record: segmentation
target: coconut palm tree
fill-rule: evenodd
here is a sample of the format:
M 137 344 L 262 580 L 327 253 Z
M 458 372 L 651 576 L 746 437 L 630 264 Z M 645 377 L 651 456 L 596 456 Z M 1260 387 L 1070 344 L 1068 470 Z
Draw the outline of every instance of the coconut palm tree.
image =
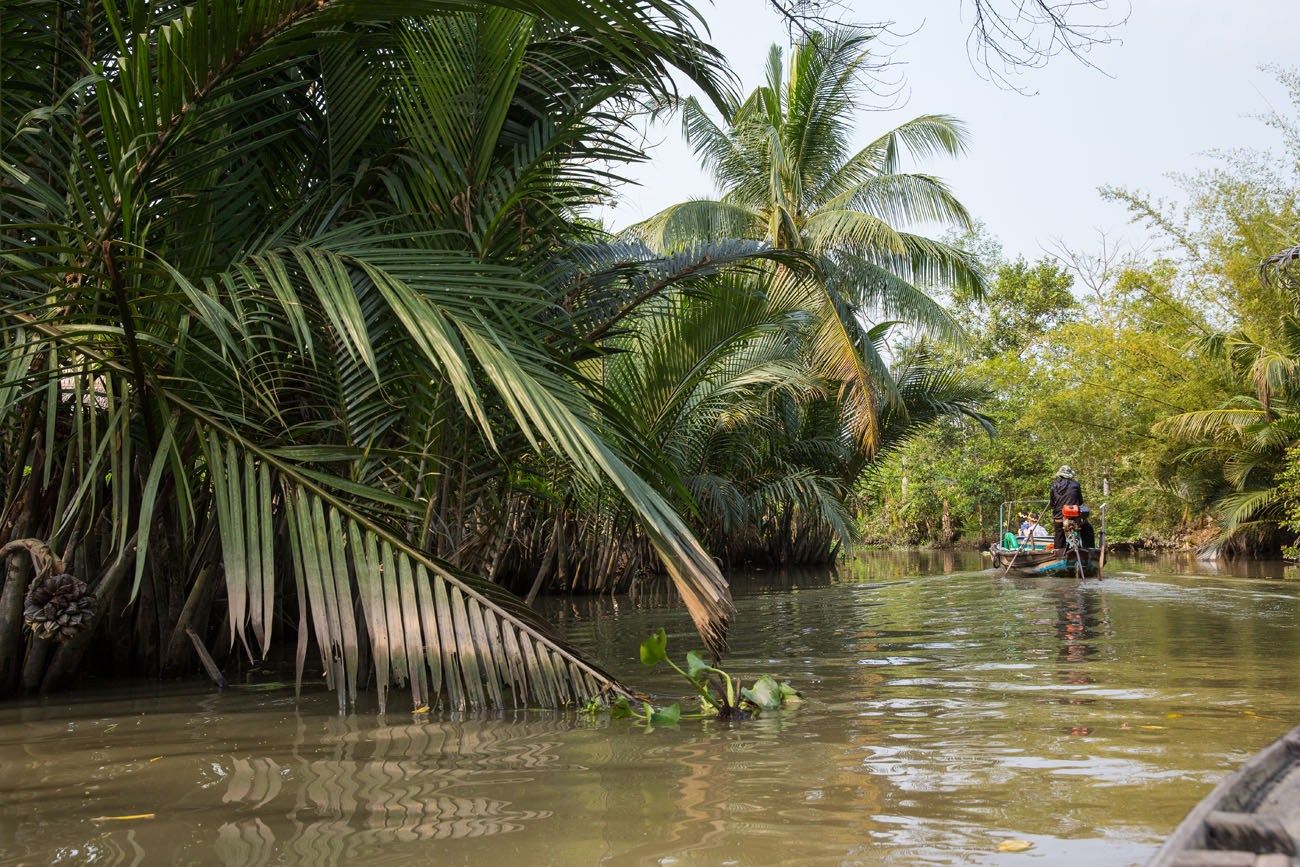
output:
M 640 297 L 621 281 L 604 294 L 612 307 L 575 313 L 548 278 L 552 261 L 587 235 L 581 213 L 614 179 L 599 166 L 635 157 L 619 102 L 665 97 L 671 63 L 720 100 L 727 94 L 717 55 L 694 35 L 695 14 L 679 0 L 485 3 L 452 14 L 443 2 L 388 4 L 342 0 L 262 0 L 160 5 L 137 0 L 91 6 L 59 0 L 33 0 L 5 7 L 0 115 L 0 435 L 6 486 L 0 519 L 7 574 L 0 596 L 0 693 L 62 685 L 97 657 L 126 659 L 139 671 L 167 673 L 187 665 L 191 637 L 265 656 L 281 623 L 296 621 L 299 681 L 314 637 L 324 675 L 345 704 L 372 675 L 382 699 L 390 682 L 408 685 L 415 705 L 558 704 L 621 688 L 562 642 L 517 598 L 458 565 L 457 540 L 471 537 L 517 465 L 540 460 L 621 500 L 645 544 L 662 559 L 708 643 L 720 647 L 731 607 L 724 580 L 576 367 L 592 332 L 613 327 L 619 301 Z M 67 613 L 87 629 L 26 633 Z M 224 598 L 229 626 L 220 631 L 207 612 Z
M 855 29 L 805 34 L 791 53 L 788 65 L 779 46 L 770 50 L 765 83 L 716 120 L 698 101 L 688 100 L 683 110 L 684 134 L 723 192 L 719 198 L 690 200 L 666 209 L 630 230 L 658 249 L 672 249 L 708 238 L 759 238 L 778 248 L 804 251 L 818 259 L 825 275 L 809 305 L 819 324 L 807 347 L 820 372 L 837 384 L 845 424 L 866 455 L 879 445 L 878 411 L 883 404 L 899 405 L 899 397 L 866 320 L 899 320 L 924 333 L 957 336 L 961 328 L 922 290 L 939 284 L 979 292 L 983 279 L 968 253 L 910 230 L 918 222 L 967 228 L 971 222 L 966 210 L 938 177 L 902 170 L 904 156 L 959 155 L 966 147 L 961 123 L 946 115 L 922 115 L 891 130 L 857 151 L 851 150 L 852 114 L 861 92 L 872 34 Z

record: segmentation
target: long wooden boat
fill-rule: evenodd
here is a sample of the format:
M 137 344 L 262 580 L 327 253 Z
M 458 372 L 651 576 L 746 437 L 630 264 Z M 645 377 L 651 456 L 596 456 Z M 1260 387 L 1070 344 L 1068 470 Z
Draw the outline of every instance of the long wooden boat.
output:
M 990 549 L 994 568 L 1017 575 L 1029 577 L 1077 577 L 1081 574 L 1085 577 L 1097 576 L 1100 552 L 1098 548 L 1058 550 L 1011 549 L 995 543 Z
M 1295 858 L 1300 830 L 1300 727 L 1296 727 L 1248 760 L 1242 767 L 1222 782 L 1188 814 L 1149 863 L 1147 867 L 1295 867 L 1300 861 Z

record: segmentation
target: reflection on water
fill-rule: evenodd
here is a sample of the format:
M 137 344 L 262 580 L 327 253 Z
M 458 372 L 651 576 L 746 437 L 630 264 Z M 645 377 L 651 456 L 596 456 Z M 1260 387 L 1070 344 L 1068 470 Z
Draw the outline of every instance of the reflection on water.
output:
M 1039 864 L 1139 864 L 1214 780 L 1300 718 L 1298 596 L 1291 583 L 1241 578 L 1200 564 L 1116 561 L 1103 581 L 1000 578 L 967 553 L 867 553 L 829 571 L 736 576 L 738 619 L 728 668 L 746 675 L 775 671 L 795 681 L 811 699 L 798 709 L 736 726 L 695 723 L 648 734 L 630 725 L 539 711 L 430 720 L 368 709 L 340 718 L 330 695 L 316 690 L 297 703 L 287 688 L 234 689 L 219 695 L 200 685 L 128 690 L 0 708 L 0 860 L 6 863 L 421 864 L 912 864 L 1023 863 L 1028 856 L 995 852 L 1007 836 L 1032 840 Z M 631 598 L 553 600 L 549 614 L 574 639 L 626 678 L 671 700 L 681 691 L 663 672 L 642 672 L 634 661 L 639 639 L 663 624 L 678 655 L 693 646 L 689 620 L 658 587 Z

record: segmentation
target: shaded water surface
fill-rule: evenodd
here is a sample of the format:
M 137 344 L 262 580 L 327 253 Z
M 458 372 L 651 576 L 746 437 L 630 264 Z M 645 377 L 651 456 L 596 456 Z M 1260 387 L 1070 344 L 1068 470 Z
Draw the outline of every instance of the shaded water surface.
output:
M 315 689 L 297 703 L 285 688 L 233 689 L 220 695 L 199 684 L 114 692 L 0 708 L 0 860 L 5 863 L 420 864 L 1043 864 L 1139 864 L 1215 780 L 1300 719 L 1300 586 L 1267 578 L 1218 575 L 1203 565 L 1120 561 L 1102 582 L 1000 579 L 971 556 L 862 554 L 837 572 L 736 577 L 738 614 L 728 668 L 740 674 L 778 673 L 795 682 L 810 699 L 799 708 L 733 727 L 696 722 L 648 733 L 629 724 L 537 711 L 462 720 L 363 710 L 340 718 L 333 697 Z M 671 701 L 681 691 L 667 675 L 641 672 L 634 658 L 640 637 L 664 624 L 675 656 L 695 645 L 686 615 L 661 595 L 550 601 L 550 613 L 568 635 L 629 681 Z M 1024 854 L 998 854 L 997 844 L 1011 837 L 1035 844 Z

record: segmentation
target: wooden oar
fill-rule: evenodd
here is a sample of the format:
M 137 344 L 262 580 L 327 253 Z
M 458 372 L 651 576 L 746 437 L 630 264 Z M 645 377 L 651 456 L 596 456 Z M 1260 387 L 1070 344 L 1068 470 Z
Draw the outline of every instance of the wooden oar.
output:
M 1020 552 L 1025 549 L 1023 544 L 1021 547 L 1018 547 L 1012 557 L 1004 571 L 1002 577 L 1007 577 L 1011 568 L 1013 568 L 1015 562 Z M 1026 534 L 1025 543 L 1028 544 L 1033 544 L 1033 531 L 1031 530 Z

